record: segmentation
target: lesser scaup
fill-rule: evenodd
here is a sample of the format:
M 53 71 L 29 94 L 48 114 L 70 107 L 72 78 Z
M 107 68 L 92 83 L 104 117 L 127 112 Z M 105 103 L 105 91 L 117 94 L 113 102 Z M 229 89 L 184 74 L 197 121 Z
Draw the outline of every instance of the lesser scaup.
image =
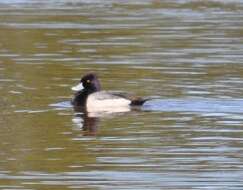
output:
M 119 93 L 112 92 L 106 91 L 101 90 L 101 86 L 97 76 L 93 73 L 89 73 L 84 76 L 81 79 L 79 84 L 73 87 L 72 86 L 72 90 L 76 92 L 72 102 L 73 105 L 76 106 L 84 107 L 86 110 L 91 111 L 100 111 L 105 110 L 109 108 L 117 109 L 117 108 L 121 109 L 122 107 L 127 112 L 129 108 L 130 110 L 130 106 L 139 106 L 143 105 L 145 101 L 149 100 L 149 98 L 147 99 L 132 97 L 127 96 L 123 94 Z

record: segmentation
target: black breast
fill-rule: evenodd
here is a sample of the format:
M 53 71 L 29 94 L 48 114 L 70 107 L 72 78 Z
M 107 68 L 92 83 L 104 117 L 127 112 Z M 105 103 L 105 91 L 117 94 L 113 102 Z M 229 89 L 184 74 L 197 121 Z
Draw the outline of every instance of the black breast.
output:
M 86 103 L 88 95 L 89 94 L 84 91 L 80 91 L 82 92 L 77 92 L 72 100 L 72 104 L 75 106 L 80 106 L 84 107 Z

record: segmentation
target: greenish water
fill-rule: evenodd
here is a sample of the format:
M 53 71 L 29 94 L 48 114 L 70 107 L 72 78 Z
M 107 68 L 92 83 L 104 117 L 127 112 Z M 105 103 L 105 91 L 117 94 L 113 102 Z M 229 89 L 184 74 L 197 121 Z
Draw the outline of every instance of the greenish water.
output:
M 210 1 L 175 0 L 169 1 L 147 0 L 136 1 L 94 0 L 50 1 L 24 0 L 8 1 L 2 0 L 0 4 L 0 161 L 0 189 L 56 189 L 60 190 L 71 189 L 85 189 L 89 190 L 108 189 L 136 189 L 140 190 L 175 189 L 243 189 L 243 152 L 243 128 L 243 66 L 242 44 L 243 40 L 243 0 L 220 0 Z M 157 96 L 161 98 L 146 103 L 141 110 L 112 114 L 88 115 L 74 112 L 68 101 L 73 97 L 70 87 L 77 83 L 82 75 L 92 70 L 100 76 L 103 89 L 127 91 L 140 96 Z

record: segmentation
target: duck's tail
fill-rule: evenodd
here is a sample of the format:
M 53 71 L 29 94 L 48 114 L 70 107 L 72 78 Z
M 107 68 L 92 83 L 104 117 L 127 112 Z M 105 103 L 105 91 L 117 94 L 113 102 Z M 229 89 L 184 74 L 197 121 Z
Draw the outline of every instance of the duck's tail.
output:
M 131 104 L 129 105 L 134 106 L 141 106 L 147 101 L 154 99 L 157 99 L 153 97 L 144 98 L 138 97 L 139 98 L 135 98 L 131 100 Z
M 131 100 L 131 104 L 129 105 L 134 106 L 141 106 L 146 102 L 150 100 L 159 99 L 161 98 L 158 96 L 150 96 L 148 97 L 142 98 L 140 97 L 134 98 Z

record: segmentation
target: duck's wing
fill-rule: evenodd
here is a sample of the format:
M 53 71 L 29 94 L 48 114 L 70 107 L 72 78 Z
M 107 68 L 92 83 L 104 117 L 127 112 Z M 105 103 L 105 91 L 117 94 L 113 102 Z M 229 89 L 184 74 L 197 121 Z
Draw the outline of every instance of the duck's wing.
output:
M 119 97 L 124 98 L 131 101 L 130 105 L 133 106 L 139 106 L 143 105 L 146 101 L 157 99 L 161 99 L 160 98 L 159 96 L 150 96 L 144 97 L 134 96 L 134 94 L 121 92 L 122 91 L 113 91 L 112 94 Z
M 125 92 L 119 91 L 105 91 L 111 94 L 120 98 L 124 98 L 130 100 L 132 99 L 133 94 Z
M 113 99 L 122 99 L 120 98 L 130 100 L 129 96 L 131 96 L 127 93 L 125 93 L 118 91 L 100 91 L 91 95 L 95 96 L 95 97 L 100 100 Z
M 125 102 L 132 106 L 140 106 L 142 105 L 147 101 L 155 98 L 147 97 L 143 98 L 134 96 L 131 94 L 118 91 L 100 91 L 96 93 L 94 93 L 92 94 L 93 98 L 94 98 L 101 101 L 111 100 L 111 102 L 112 102 L 116 103 L 113 101 L 112 100 L 116 100 L 114 101 L 120 100 L 122 102 L 126 101 Z

